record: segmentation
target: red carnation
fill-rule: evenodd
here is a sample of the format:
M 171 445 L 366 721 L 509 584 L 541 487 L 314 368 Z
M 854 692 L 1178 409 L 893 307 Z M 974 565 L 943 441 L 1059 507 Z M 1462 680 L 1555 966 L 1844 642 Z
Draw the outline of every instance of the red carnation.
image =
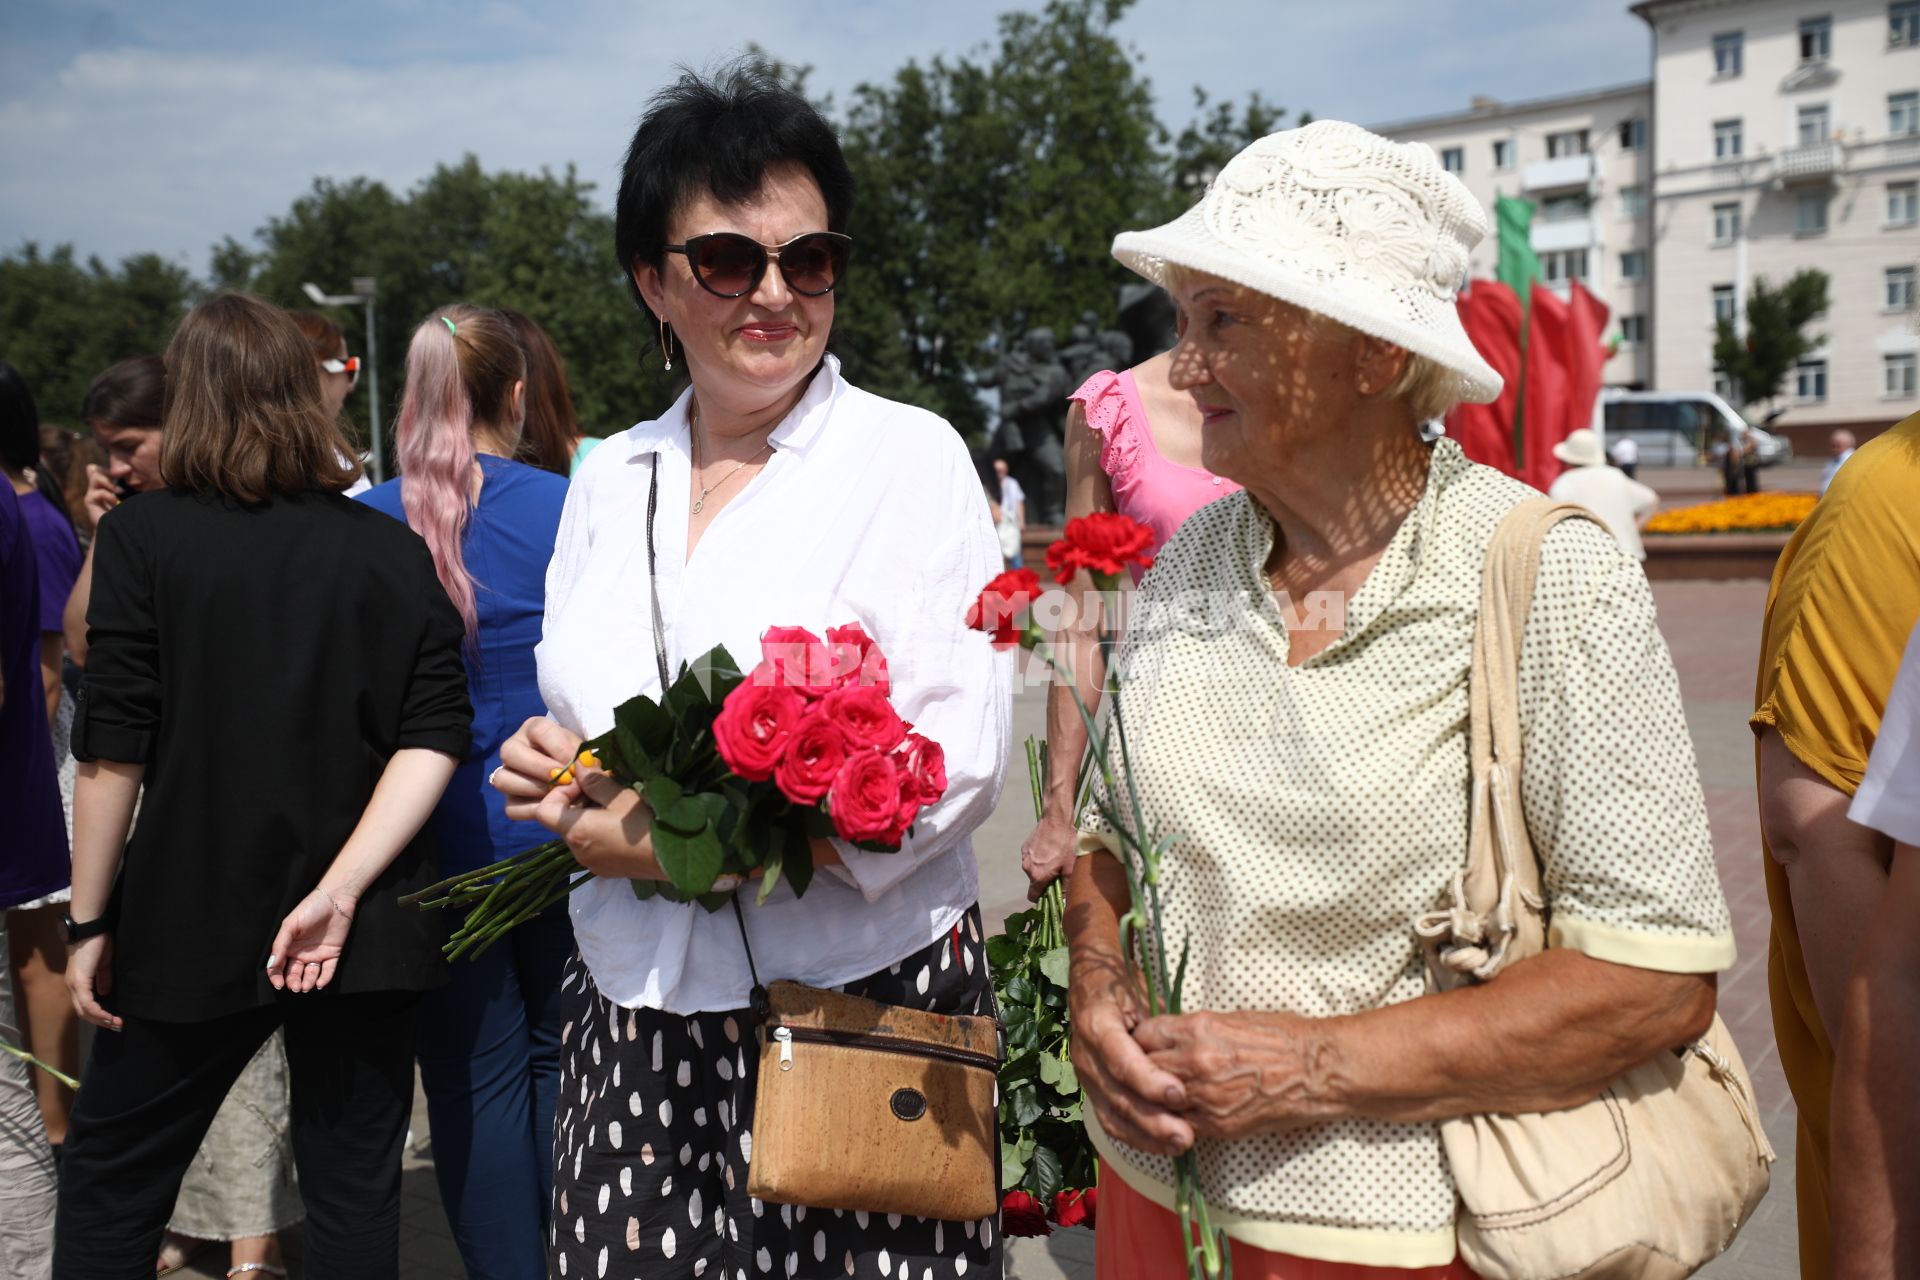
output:
M 782 684 L 763 684 L 749 680 L 730 692 L 712 726 L 717 750 L 730 769 L 739 776 L 754 782 L 769 779 L 791 732 L 801 716 L 804 704 L 798 693 Z
M 828 809 L 837 834 L 849 842 L 898 848 L 912 817 L 901 820 L 901 774 L 893 758 L 871 749 L 851 753 L 834 780 L 828 794 Z
M 1028 1193 L 1020 1190 L 1006 1192 L 1001 1205 L 1001 1225 L 1003 1236 L 1048 1236 L 1052 1230 L 1042 1204 Z
M 1066 525 L 1063 538 L 1049 546 L 1045 560 L 1059 582 L 1066 585 L 1080 568 L 1096 574 L 1114 576 L 1127 572 L 1129 565 L 1137 565 L 1143 570 L 1151 566 L 1153 559 L 1147 552 L 1153 544 L 1153 534 L 1149 527 L 1129 517 L 1114 513 L 1096 513 L 1071 520 Z
M 828 628 L 826 641 L 831 667 L 838 685 L 855 684 L 876 687 L 883 695 L 890 693 L 890 677 L 885 657 L 877 644 L 857 622 L 843 626 Z
M 887 695 L 875 686 L 852 684 L 831 690 L 822 699 L 820 705 L 823 712 L 844 734 L 851 749 L 869 747 L 882 752 L 891 751 L 903 741 L 907 728 L 888 700 Z
M 1053 1209 L 1053 1219 L 1062 1229 L 1082 1225 L 1092 1229 L 1095 1225 L 1097 1188 L 1090 1188 L 1062 1191 L 1055 1198 Z
M 783 794 L 797 805 L 814 805 L 825 796 L 846 760 L 849 745 L 842 729 L 828 717 L 820 702 L 806 707 L 787 740 L 783 753 L 774 769 L 774 780 Z
M 1022 568 L 1001 573 L 988 583 L 967 612 L 965 623 L 968 628 L 987 632 L 996 646 L 1005 647 L 1016 645 L 1029 624 L 1033 601 L 1041 589 L 1039 578 L 1033 570 Z

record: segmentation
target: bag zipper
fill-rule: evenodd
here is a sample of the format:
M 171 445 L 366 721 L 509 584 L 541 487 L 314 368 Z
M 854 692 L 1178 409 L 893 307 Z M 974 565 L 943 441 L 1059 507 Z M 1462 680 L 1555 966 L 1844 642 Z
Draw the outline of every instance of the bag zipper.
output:
M 794 1042 L 821 1043 L 915 1057 L 935 1059 L 994 1072 L 999 1064 L 993 1056 L 957 1048 L 919 1044 L 907 1044 L 895 1038 L 866 1033 L 777 1025 L 770 1033 L 780 1047 L 779 1065 L 782 1071 L 792 1070 Z

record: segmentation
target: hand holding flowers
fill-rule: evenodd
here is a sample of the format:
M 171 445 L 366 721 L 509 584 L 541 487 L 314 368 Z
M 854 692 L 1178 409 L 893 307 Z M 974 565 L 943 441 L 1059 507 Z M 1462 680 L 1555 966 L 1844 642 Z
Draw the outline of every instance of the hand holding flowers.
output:
M 817 846 L 833 835 L 867 851 L 897 852 L 922 808 L 938 801 L 947 786 L 940 746 L 911 730 L 888 701 L 891 683 L 884 654 L 858 624 L 829 628 L 825 639 L 795 627 L 772 627 L 762 637 L 761 662 L 748 674 L 719 646 L 688 666 L 658 700 L 639 695 L 615 709 L 613 729 L 585 743 L 549 721 L 532 721 L 503 751 L 497 786 L 510 797 L 507 817 L 535 817 L 562 839 L 437 885 L 407 899 L 425 906 L 469 906 L 471 911 L 448 945 L 453 956 L 487 945 L 596 874 L 629 878 L 636 896 L 698 901 L 717 910 L 743 878 L 760 878 L 763 902 L 783 877 L 798 897 L 810 884 Z

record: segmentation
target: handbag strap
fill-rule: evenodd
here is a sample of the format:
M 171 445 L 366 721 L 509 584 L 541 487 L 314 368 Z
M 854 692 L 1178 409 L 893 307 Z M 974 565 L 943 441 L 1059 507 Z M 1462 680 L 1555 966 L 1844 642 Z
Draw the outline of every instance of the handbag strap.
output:
M 659 455 L 656 451 L 651 457 L 649 490 L 646 517 L 646 538 L 653 637 L 663 702 L 670 682 L 663 616 L 658 587 L 654 528 L 658 502 L 658 469 Z M 744 920 L 744 914 L 737 892 L 732 895 L 732 905 L 746 957 L 752 984 L 750 999 L 753 1018 L 756 1026 L 766 1020 L 770 1006 L 767 990 L 759 979 Z
M 1527 831 L 1521 797 L 1523 731 L 1518 684 L 1520 651 L 1537 580 L 1542 547 L 1548 532 L 1565 518 L 1597 519 L 1585 507 L 1538 498 L 1517 504 L 1497 525 L 1485 554 L 1469 679 L 1469 724 L 1472 791 L 1467 861 L 1451 883 L 1451 906 L 1419 917 L 1414 924 L 1425 947 L 1434 985 L 1444 987 L 1471 978 L 1486 980 L 1511 963 L 1544 949 L 1545 911 L 1539 864 Z

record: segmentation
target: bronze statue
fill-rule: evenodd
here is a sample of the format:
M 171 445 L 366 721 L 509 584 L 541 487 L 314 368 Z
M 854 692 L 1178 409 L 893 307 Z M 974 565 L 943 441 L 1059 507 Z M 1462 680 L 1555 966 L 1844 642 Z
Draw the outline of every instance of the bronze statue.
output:
M 991 457 L 1005 459 L 1027 496 L 1029 522 L 1056 527 L 1064 523 L 1065 479 L 1063 432 L 1067 397 L 1076 385 L 1056 351 L 1052 330 L 1044 327 L 1028 331 L 996 368 L 980 376 L 981 384 L 1000 388 L 1000 418 L 990 446 Z

